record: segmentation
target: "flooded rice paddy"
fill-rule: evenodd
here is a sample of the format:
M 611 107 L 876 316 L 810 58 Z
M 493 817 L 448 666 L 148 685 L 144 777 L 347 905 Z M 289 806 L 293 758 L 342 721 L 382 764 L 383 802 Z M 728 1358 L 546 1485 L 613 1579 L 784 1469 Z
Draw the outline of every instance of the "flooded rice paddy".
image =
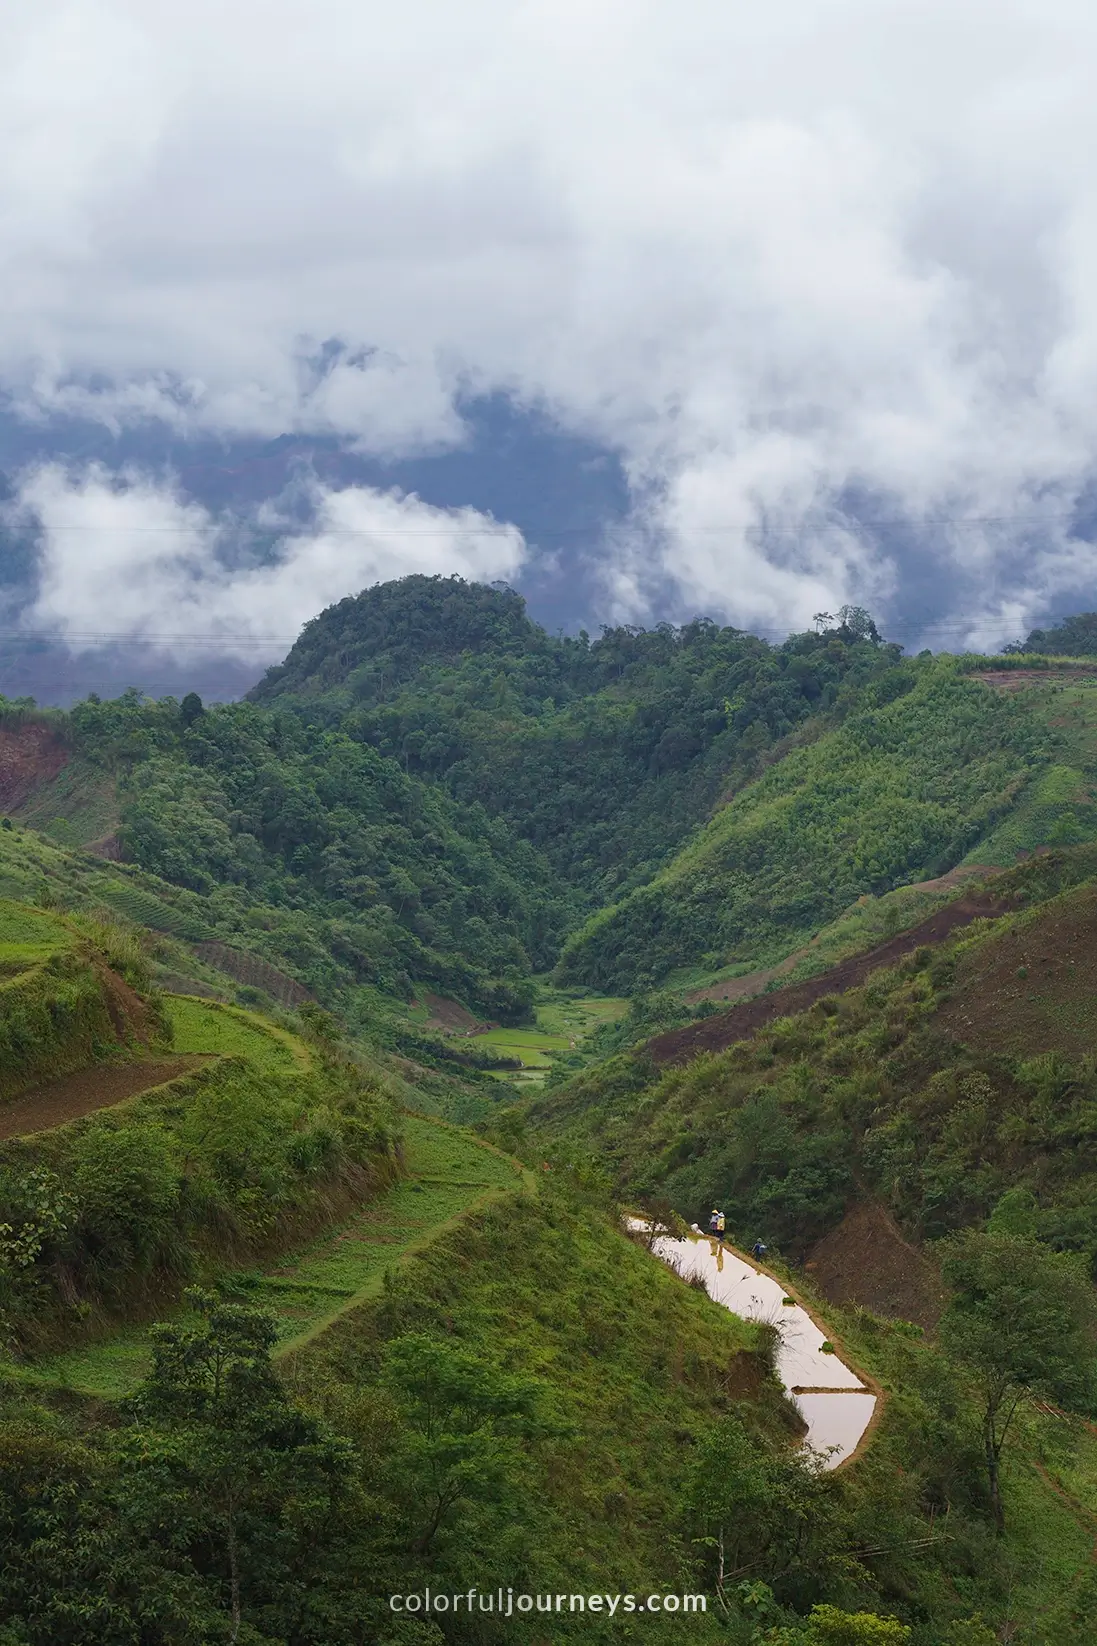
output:
M 823 1468 L 833 1469 L 851 1456 L 867 1430 L 875 1409 L 876 1395 L 831 1348 L 823 1331 L 804 1308 L 789 1297 L 781 1282 L 754 1267 L 736 1253 L 695 1228 L 687 1237 L 659 1236 L 652 1250 L 686 1280 L 702 1277 L 710 1297 L 740 1317 L 772 1324 L 780 1335 L 775 1365 L 781 1381 L 809 1427 L 805 1443 L 821 1456 Z M 632 1229 L 645 1229 L 649 1226 L 638 1219 L 629 1219 Z

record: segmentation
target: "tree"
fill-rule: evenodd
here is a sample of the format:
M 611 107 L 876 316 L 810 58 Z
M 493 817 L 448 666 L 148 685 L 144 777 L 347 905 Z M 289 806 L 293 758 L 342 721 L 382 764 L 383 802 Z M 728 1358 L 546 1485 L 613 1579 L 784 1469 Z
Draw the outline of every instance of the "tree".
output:
M 184 697 L 180 705 L 180 716 L 184 727 L 190 727 L 205 711 L 201 698 L 196 692 L 189 692 Z
M 779 1588 L 783 1602 L 794 1604 L 809 1593 L 842 1539 L 841 1515 L 828 1478 L 809 1460 L 794 1454 L 774 1453 L 758 1445 L 737 1417 L 730 1415 L 708 1429 L 696 1445 L 683 1498 L 684 1519 L 694 1541 L 708 1551 L 712 1581 L 721 1604 L 728 1609 L 730 1589 L 751 1578 Z
M 186 1293 L 196 1318 L 186 1324 L 154 1327 L 154 1367 L 131 1404 L 132 1428 L 124 1438 L 122 1453 L 128 1514 L 138 1539 L 159 1543 L 167 1556 L 228 1587 L 229 1642 L 238 1641 L 248 1601 L 278 1639 L 294 1633 L 299 1617 L 323 1587 L 332 1548 L 342 1543 L 344 1517 L 339 1511 L 355 1466 L 352 1447 L 286 1398 L 270 1360 L 277 1329 L 271 1316 L 197 1288 Z
M 911 1629 L 896 1620 L 864 1612 L 848 1613 L 830 1605 L 815 1605 L 803 1624 L 772 1630 L 754 1638 L 767 1646 L 902 1646 L 910 1640 Z
M 1030 1394 L 1069 1404 L 1085 1403 L 1092 1391 L 1092 1360 L 1097 1331 L 1097 1304 L 1082 1260 L 1073 1254 L 1057 1253 L 1031 1239 L 1016 1234 L 969 1231 L 941 1243 L 944 1274 L 953 1294 L 941 1322 L 941 1343 L 947 1353 L 971 1371 L 978 1396 L 983 1446 L 992 1510 L 999 1534 L 1004 1528 L 1001 1476 L 1001 1456 L 1020 1402 Z
M 839 609 L 838 616 L 841 631 L 854 641 L 869 640 L 874 646 L 881 643 L 877 627 L 871 615 L 866 608 L 855 605 L 844 605 Z
M 413 1551 L 423 1557 L 462 1502 L 491 1503 L 504 1518 L 521 1515 L 522 1442 L 559 1431 L 548 1410 L 545 1385 L 535 1378 L 504 1371 L 472 1353 L 427 1334 L 408 1333 L 393 1341 L 386 1352 L 385 1381 L 394 1395 L 405 1426 L 395 1459 L 394 1480 L 410 1511 Z

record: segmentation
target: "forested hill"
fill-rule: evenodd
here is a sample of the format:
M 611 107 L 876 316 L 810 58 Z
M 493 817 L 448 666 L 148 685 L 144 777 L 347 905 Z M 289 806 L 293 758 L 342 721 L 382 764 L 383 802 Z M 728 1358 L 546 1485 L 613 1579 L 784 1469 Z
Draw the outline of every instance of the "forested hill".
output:
M 504 587 L 484 588 L 453 578 L 413 576 L 342 601 L 308 624 L 288 657 L 252 694 L 255 702 L 290 709 L 313 728 L 333 728 L 398 760 L 405 771 L 444 787 L 461 804 L 479 804 L 539 850 L 560 878 L 583 892 L 588 909 L 643 883 L 723 795 L 752 777 L 810 717 L 825 712 L 895 665 L 900 649 L 880 644 L 867 614 L 851 609 L 826 632 L 794 636 L 780 646 L 701 618 L 679 629 L 607 628 L 599 638 L 550 636 L 526 616 L 521 598 Z
M 622 995 L 671 979 L 684 987 L 784 957 L 859 898 L 942 874 L 961 862 L 1012 863 L 1018 850 L 1097 836 L 1097 726 L 1087 661 L 1061 667 L 1029 652 L 997 660 L 902 656 L 855 607 L 780 645 L 700 618 L 680 628 L 609 627 L 598 638 L 553 636 L 531 621 L 513 590 L 416 575 L 343 601 L 308 624 L 287 658 L 244 703 L 205 706 L 196 698 L 89 700 L 65 715 L 9 704 L 0 715 L 9 783 L 0 805 L 71 846 L 94 841 L 201 902 L 186 917 L 214 939 L 253 950 L 353 1017 L 378 994 L 406 1003 L 425 985 L 486 1016 L 513 1021 L 529 1013 L 536 973 Z

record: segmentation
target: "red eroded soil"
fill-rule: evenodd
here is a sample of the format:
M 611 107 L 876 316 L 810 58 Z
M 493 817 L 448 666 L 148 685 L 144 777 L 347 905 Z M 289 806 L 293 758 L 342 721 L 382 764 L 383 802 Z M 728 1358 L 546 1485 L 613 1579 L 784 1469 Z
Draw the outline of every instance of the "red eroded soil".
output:
M 1014 691 L 1035 685 L 1074 684 L 1083 681 L 1093 682 L 1097 676 L 1097 668 L 1077 667 L 1066 669 L 1024 669 L 974 672 L 969 678 L 981 681 L 999 690 Z
M 425 991 L 420 1002 L 428 1009 L 427 1026 L 449 1033 L 461 1033 L 474 1030 L 482 1030 L 485 1026 L 472 1014 L 457 1002 Z
M 96 967 L 108 1012 L 117 1035 L 122 1042 L 133 1039 L 147 1044 L 156 1026 L 147 1005 L 129 984 L 111 969 L 93 956 L 91 961 Z
M 0 1108 L 0 1140 L 50 1129 L 119 1103 L 203 1066 L 211 1060 L 203 1054 L 191 1054 L 162 1060 L 90 1067 L 50 1082 L 23 1094 Z
M 67 762 L 68 752 L 54 730 L 45 724 L 28 722 L 9 729 L 0 729 L 0 813 L 16 813 L 38 789 L 53 780 Z
M 683 1063 L 706 1052 L 719 1051 L 750 1036 L 772 1020 L 802 1012 L 822 997 L 859 987 L 872 971 L 894 964 L 905 955 L 922 946 L 940 942 L 953 931 L 976 920 L 1004 913 L 1007 905 L 982 888 L 941 907 L 923 921 L 873 949 L 851 957 L 815 977 L 769 993 L 756 995 L 725 1011 L 653 1038 L 647 1048 L 658 1064 Z
M 928 1332 L 934 1331 L 947 1299 L 940 1273 L 926 1256 L 907 1241 L 887 1211 L 877 1203 L 867 1202 L 852 1207 L 839 1226 L 819 1241 L 811 1251 L 805 1267 L 828 1301 L 841 1306 L 857 1304 L 881 1315 L 913 1322 Z

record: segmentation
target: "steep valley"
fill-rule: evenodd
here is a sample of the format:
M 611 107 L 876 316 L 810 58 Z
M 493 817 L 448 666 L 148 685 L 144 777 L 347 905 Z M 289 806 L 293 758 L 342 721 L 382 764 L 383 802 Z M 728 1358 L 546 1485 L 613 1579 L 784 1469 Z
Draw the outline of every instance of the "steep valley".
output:
M 451 578 L 406 577 L 332 606 L 243 703 L 91 698 L 67 713 L 0 703 L 0 1310 L 6 1346 L 0 1410 L 0 1640 L 19 1646 L 132 1641 L 143 1646 L 359 1646 L 697 1639 L 761 1646 L 1082 1646 L 1097 1633 L 1097 975 L 1097 665 L 1089 656 L 905 657 L 856 609 L 778 645 L 710 623 L 555 638 L 531 622 L 516 594 Z M 871 1429 L 840 1469 L 820 1469 L 780 1380 L 786 1297 L 876 1402 Z M 600 1606 L 505 1618 L 481 1608 L 397 1614 L 391 1595 L 646 1596 L 645 1618 Z M 757 1244 L 773 1308 L 721 1306 L 719 1277 Z M 726 1217 L 725 1248 L 675 1274 L 656 1254 L 691 1251 L 715 1207 Z M 686 1622 L 657 1597 L 705 1596 Z

